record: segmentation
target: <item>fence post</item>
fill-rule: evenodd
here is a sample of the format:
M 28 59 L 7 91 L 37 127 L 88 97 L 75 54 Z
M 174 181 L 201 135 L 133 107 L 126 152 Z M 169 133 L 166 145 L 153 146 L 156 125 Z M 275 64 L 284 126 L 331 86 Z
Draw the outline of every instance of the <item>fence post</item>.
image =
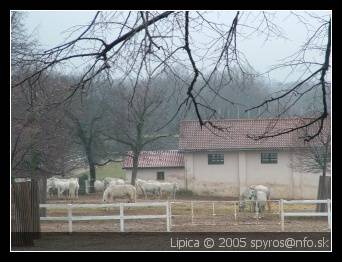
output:
M 281 231 L 284 231 L 284 201 L 282 198 L 280 201 L 280 212 L 281 216 L 280 214 L 281 218 Z
M 68 204 L 67 208 L 68 206 L 68 232 L 71 233 L 72 233 L 72 204 Z
M 193 220 L 194 216 L 193 205 L 193 201 L 191 201 L 191 224 L 195 223 L 194 222 Z
M 331 229 L 331 200 L 329 199 L 327 199 L 327 205 L 328 217 L 328 221 L 329 229 Z
M 255 209 L 256 213 L 257 223 L 258 225 L 259 219 L 259 201 L 257 201 L 259 200 L 255 201 Z
M 120 232 L 124 232 L 124 208 L 123 203 L 120 203 Z
M 170 230 L 172 227 L 172 203 L 174 202 L 169 202 L 169 207 L 170 221 Z
M 234 219 L 236 222 L 237 218 L 237 208 L 236 207 L 237 203 L 235 201 L 234 203 Z
M 166 206 L 166 218 L 167 232 L 170 232 L 170 219 L 171 221 L 170 217 L 171 213 L 170 215 L 170 205 L 169 201 L 167 201 Z
M 89 180 L 85 180 L 85 193 L 88 194 L 89 194 L 89 189 L 90 185 L 89 184 Z
M 216 215 L 215 212 L 215 202 L 212 202 L 212 210 L 213 214 L 211 215 L 215 216 Z

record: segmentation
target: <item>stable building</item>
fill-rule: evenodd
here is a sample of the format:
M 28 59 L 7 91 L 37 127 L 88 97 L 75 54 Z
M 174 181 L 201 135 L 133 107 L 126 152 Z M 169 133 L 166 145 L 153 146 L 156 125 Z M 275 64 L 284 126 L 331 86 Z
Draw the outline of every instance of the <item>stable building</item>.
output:
M 220 127 L 219 129 L 210 126 L 200 127 L 199 121 L 181 121 L 180 125 L 179 144 L 179 150 L 143 151 L 139 159 L 138 178 L 166 181 L 174 181 L 179 183 L 180 188 L 190 190 L 197 194 L 202 195 L 229 197 L 238 197 L 241 192 L 250 185 L 261 184 L 271 188 L 271 198 L 306 199 L 316 199 L 320 173 L 301 172 L 295 165 L 301 152 L 308 148 L 298 132 L 292 132 L 277 136 L 261 139 L 252 139 L 258 136 L 268 135 L 280 131 L 288 130 L 301 124 L 301 118 L 284 118 L 282 119 L 233 119 L 212 121 L 213 125 Z M 132 164 L 132 157 L 126 157 L 123 167 L 126 171 L 127 179 L 130 179 Z

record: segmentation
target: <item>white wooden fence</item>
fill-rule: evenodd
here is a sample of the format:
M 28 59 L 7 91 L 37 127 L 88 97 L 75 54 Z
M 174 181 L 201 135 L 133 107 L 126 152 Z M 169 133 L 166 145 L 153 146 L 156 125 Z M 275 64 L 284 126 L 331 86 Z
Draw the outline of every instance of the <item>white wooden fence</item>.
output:
M 219 200 L 215 201 L 201 200 L 190 200 L 188 201 L 170 201 L 170 211 L 171 217 L 190 216 L 188 215 L 176 215 L 172 214 L 172 205 L 183 204 L 188 204 L 190 208 L 191 225 L 197 225 L 194 221 L 195 218 L 200 216 L 196 215 L 195 216 L 196 205 L 201 204 L 210 204 L 211 208 L 211 214 L 213 217 L 218 216 L 216 213 L 216 207 L 219 205 L 233 206 L 234 212 L 234 219 L 235 223 L 238 220 L 239 208 L 240 201 L 232 200 Z M 256 219 L 258 222 L 259 218 L 259 212 L 258 205 L 256 205 L 255 208 Z M 280 207 L 280 200 L 267 200 L 267 202 L 272 203 L 276 203 Z M 280 216 L 281 212 L 280 208 L 272 212 L 272 214 L 276 214 Z M 244 202 L 248 202 L 255 203 L 258 201 L 250 200 L 244 200 Z M 227 214 L 228 215 L 231 213 Z M 172 227 L 172 222 L 171 225 Z
M 281 199 L 280 201 L 281 219 L 281 230 L 284 231 L 285 217 L 312 217 L 323 216 L 327 216 L 328 220 L 329 229 L 331 229 L 331 201 L 330 199 L 324 200 L 285 200 Z M 284 208 L 285 204 L 322 204 L 320 203 L 327 204 L 327 212 L 284 212 Z
M 329 229 L 331 229 L 331 199 L 323 200 L 286 200 L 280 199 L 282 200 L 269 200 L 266 202 L 274 203 L 278 203 L 279 208 L 275 211 L 271 213 L 279 215 L 281 227 L 281 230 L 284 231 L 284 221 L 285 217 L 307 217 L 328 216 L 328 221 Z M 237 221 L 238 219 L 238 215 L 239 211 L 238 210 L 240 201 L 170 201 L 170 217 L 185 216 L 191 216 L 191 225 L 198 225 L 194 223 L 195 213 L 195 205 L 207 203 L 205 204 L 211 204 L 212 216 L 217 216 L 215 209 L 216 204 L 225 204 L 234 206 L 234 220 Z M 296 212 L 284 211 L 284 204 L 318 204 L 323 203 L 327 204 L 327 212 Z M 176 215 L 172 214 L 172 205 L 179 204 L 181 203 L 184 204 L 189 204 L 190 208 L 190 214 L 186 215 Z M 255 209 L 256 215 L 256 220 L 259 221 L 259 212 L 257 204 Z M 245 200 L 245 202 L 254 202 L 256 201 L 250 200 Z
M 169 202 L 142 202 L 138 203 L 124 203 L 102 204 L 40 204 L 40 208 L 61 209 L 67 209 L 67 216 L 61 217 L 40 217 L 40 221 L 68 221 L 68 230 L 71 234 L 72 230 L 73 221 L 85 221 L 108 220 L 120 220 L 120 231 L 125 232 L 124 223 L 125 220 L 140 219 L 166 219 L 166 231 L 169 232 L 170 230 L 170 213 Z M 72 212 L 73 209 L 86 208 L 92 208 L 96 209 L 101 208 L 109 208 L 112 207 L 119 207 L 120 211 L 120 215 L 102 216 L 73 216 Z M 152 207 L 150 206 L 156 207 L 160 206 L 165 208 L 165 214 L 161 215 L 124 215 L 124 207 Z
M 194 209 L 196 204 L 211 203 L 211 212 L 213 217 L 217 216 L 215 210 L 216 204 L 228 204 L 234 206 L 234 220 L 237 221 L 238 211 L 240 201 L 165 201 L 163 202 L 149 202 L 127 203 L 97 204 L 40 204 L 40 208 L 63 209 L 67 209 L 67 216 L 63 217 L 40 217 L 40 221 L 68 221 L 69 226 L 67 231 L 72 232 L 72 225 L 73 221 L 85 221 L 108 220 L 120 220 L 120 231 L 125 232 L 124 223 L 125 220 L 136 219 L 166 219 L 166 231 L 169 232 L 172 225 L 172 217 L 183 216 L 191 216 L 191 225 L 195 225 L 194 221 L 195 215 Z M 272 202 L 279 202 L 279 209 L 272 214 L 279 214 L 281 227 L 281 230 L 284 231 L 285 217 L 308 217 L 327 216 L 329 228 L 331 229 L 331 199 L 323 200 L 269 200 Z M 79 208 L 109 208 L 112 207 L 119 207 L 120 211 L 120 215 L 102 216 L 73 216 L 72 211 Z M 318 204 L 323 203 L 327 204 L 327 212 L 296 212 L 284 211 L 285 205 L 292 204 Z M 124 207 L 150 207 L 155 206 L 165 207 L 165 214 L 159 215 L 124 215 Z M 180 215 L 172 214 L 172 205 L 179 204 L 183 204 L 185 203 L 190 205 L 190 214 Z M 256 217 L 258 221 L 258 208 L 256 208 Z

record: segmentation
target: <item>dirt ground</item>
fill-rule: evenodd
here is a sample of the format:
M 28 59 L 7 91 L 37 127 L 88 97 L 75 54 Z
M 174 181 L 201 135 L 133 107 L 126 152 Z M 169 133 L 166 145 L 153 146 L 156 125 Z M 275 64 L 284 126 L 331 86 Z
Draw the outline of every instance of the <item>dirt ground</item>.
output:
M 177 197 L 176 202 L 171 205 L 172 210 L 171 227 L 171 232 L 277 232 L 281 231 L 279 210 L 279 206 L 277 202 L 271 203 L 271 211 L 266 210 L 262 218 L 256 219 L 254 213 L 248 212 L 239 212 L 236 206 L 236 218 L 234 214 L 234 205 L 230 203 L 215 202 L 214 212 L 211 202 L 206 203 L 194 202 L 194 214 L 192 219 L 191 212 L 191 208 L 189 200 L 198 201 L 213 201 L 236 200 L 231 198 L 206 197 L 192 196 L 190 197 Z M 326 216 L 322 218 L 285 218 L 285 231 L 290 232 L 329 232 Z M 112 220 L 108 221 L 73 221 L 73 232 L 119 232 L 120 228 L 120 224 L 119 220 Z M 124 224 L 126 232 L 166 232 L 166 219 L 153 219 L 145 220 L 125 220 Z M 140 215 L 165 214 L 165 207 L 125 207 L 125 215 Z M 113 208 L 107 210 L 104 208 L 96 209 L 81 209 L 73 210 L 73 216 L 84 215 L 119 215 L 119 208 Z M 68 232 L 68 222 L 41 221 L 41 228 L 42 232 Z M 80 196 L 78 200 L 60 200 L 50 199 L 47 203 L 102 203 L 101 194 L 88 195 Z M 287 210 L 295 211 L 314 210 L 315 205 L 297 205 L 287 207 Z M 48 216 L 67 216 L 66 210 L 48 210 Z M 143 202 L 147 200 L 139 198 L 136 202 Z M 150 201 L 164 201 L 167 199 L 155 199 Z

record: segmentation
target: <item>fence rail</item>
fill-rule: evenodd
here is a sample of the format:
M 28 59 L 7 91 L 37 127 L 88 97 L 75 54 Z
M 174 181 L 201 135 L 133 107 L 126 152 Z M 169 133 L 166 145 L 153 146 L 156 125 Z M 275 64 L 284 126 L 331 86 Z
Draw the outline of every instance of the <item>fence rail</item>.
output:
M 217 214 L 218 206 L 219 204 L 222 205 L 232 206 L 234 211 L 234 219 L 235 223 L 238 219 L 239 207 L 239 205 L 241 201 L 237 200 L 212 200 L 214 201 L 202 200 L 199 201 L 195 200 L 183 200 L 181 201 L 170 201 L 170 209 L 172 210 L 172 206 L 172 205 L 181 204 L 186 204 L 190 206 L 191 225 L 197 225 L 194 221 L 195 217 L 197 218 L 201 216 L 197 215 L 195 216 L 196 205 L 199 204 L 205 204 L 203 203 L 210 205 L 211 213 L 213 217 L 218 216 L 224 216 L 222 215 Z M 268 200 L 265 202 L 271 203 L 275 203 L 279 205 L 280 207 L 280 200 Z M 257 204 L 255 209 L 256 213 L 257 219 L 258 221 L 259 211 L 258 206 Z M 271 214 L 275 214 L 280 216 L 281 212 L 280 208 Z M 190 216 L 188 215 L 178 215 L 172 214 L 172 211 L 171 212 L 170 210 L 171 216 L 171 217 Z M 245 200 L 241 202 L 257 203 L 256 202 L 258 201 L 252 200 Z
M 68 232 L 72 234 L 72 229 L 73 221 L 87 221 L 110 220 L 120 220 L 120 231 L 125 232 L 124 223 L 125 220 L 140 219 L 166 219 L 166 231 L 169 232 L 170 230 L 170 213 L 169 202 L 145 202 L 141 203 L 124 203 L 102 204 L 40 204 L 40 208 L 55 209 L 67 209 L 67 216 L 61 217 L 40 217 L 40 221 L 68 221 Z M 107 216 L 73 216 L 72 212 L 74 209 L 87 208 L 110 208 L 112 207 L 119 207 L 120 213 L 119 215 Z M 124 207 L 152 207 L 165 207 L 165 214 L 161 215 L 124 215 Z
M 327 216 L 328 220 L 329 229 L 331 229 L 331 201 L 330 199 L 322 200 L 285 200 L 281 199 L 280 201 L 281 217 L 281 230 L 284 231 L 285 229 L 285 217 L 318 217 Z M 327 212 L 284 212 L 284 208 L 285 204 L 327 204 Z

